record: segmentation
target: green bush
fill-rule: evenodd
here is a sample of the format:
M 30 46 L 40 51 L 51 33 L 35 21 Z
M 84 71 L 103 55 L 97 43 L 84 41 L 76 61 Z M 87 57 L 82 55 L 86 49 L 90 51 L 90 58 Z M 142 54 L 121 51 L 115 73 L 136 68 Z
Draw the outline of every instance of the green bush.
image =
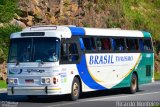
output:
M 5 25 L 5 27 L 0 27 L 0 62 L 6 61 L 7 59 L 8 54 L 9 42 L 9 38 L 11 33 L 16 32 L 21 30 L 23 29 L 18 26 L 10 25 Z
M 158 72 L 154 72 L 154 79 L 156 80 L 160 80 L 160 73 Z
M 0 0 L 0 23 L 7 23 L 12 19 L 14 15 L 17 10 L 17 1 L 19 0 Z
M 0 89 L 7 88 L 7 85 L 5 81 L 1 80 L 0 81 Z

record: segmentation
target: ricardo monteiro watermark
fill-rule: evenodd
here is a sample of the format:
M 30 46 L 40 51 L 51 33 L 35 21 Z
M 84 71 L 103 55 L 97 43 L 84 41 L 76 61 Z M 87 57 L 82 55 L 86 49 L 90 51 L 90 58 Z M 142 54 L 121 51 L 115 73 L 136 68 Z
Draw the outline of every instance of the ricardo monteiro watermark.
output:
M 160 101 L 117 101 L 116 104 L 117 107 L 119 106 L 120 107 L 149 107 L 153 106 L 157 107 L 155 106 L 160 106 Z
M 4 101 L 0 101 L 0 107 L 17 107 L 18 106 L 18 102 L 14 102 Z

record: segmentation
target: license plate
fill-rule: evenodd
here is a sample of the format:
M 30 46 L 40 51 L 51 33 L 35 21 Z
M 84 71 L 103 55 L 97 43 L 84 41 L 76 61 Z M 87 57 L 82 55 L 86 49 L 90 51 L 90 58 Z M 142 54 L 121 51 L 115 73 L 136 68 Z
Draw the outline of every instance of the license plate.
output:
M 26 78 L 25 83 L 34 83 L 34 80 L 32 79 L 27 79 Z

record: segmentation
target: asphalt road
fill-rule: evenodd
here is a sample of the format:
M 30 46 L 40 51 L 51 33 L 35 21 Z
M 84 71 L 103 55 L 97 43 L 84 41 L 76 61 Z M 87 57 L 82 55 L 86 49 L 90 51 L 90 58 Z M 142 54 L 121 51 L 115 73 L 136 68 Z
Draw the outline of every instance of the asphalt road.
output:
M 61 96 L 40 96 L 36 99 L 33 101 L 29 100 L 26 96 L 7 96 L 6 92 L 5 91 L 1 91 L 0 94 L 0 107 L 113 107 L 117 106 L 122 107 L 126 106 L 127 107 L 135 107 L 133 106 L 140 107 L 149 107 L 155 105 L 159 105 L 160 107 L 160 81 L 156 81 L 156 82 L 143 85 L 140 86 L 140 91 L 134 94 L 128 94 L 125 89 L 116 89 L 112 90 L 102 91 L 93 92 L 83 93 L 78 101 L 69 101 L 68 96 L 65 95 Z

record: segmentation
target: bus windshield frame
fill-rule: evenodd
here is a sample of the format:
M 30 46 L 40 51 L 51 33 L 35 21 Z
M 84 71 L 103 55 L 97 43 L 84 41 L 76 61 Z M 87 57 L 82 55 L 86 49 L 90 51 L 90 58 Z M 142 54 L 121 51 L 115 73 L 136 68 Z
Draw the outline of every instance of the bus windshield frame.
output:
M 59 60 L 60 46 L 60 39 L 55 37 L 30 37 L 28 38 L 17 38 L 11 39 L 10 44 L 9 54 L 8 59 L 8 63 L 26 62 L 57 62 Z

